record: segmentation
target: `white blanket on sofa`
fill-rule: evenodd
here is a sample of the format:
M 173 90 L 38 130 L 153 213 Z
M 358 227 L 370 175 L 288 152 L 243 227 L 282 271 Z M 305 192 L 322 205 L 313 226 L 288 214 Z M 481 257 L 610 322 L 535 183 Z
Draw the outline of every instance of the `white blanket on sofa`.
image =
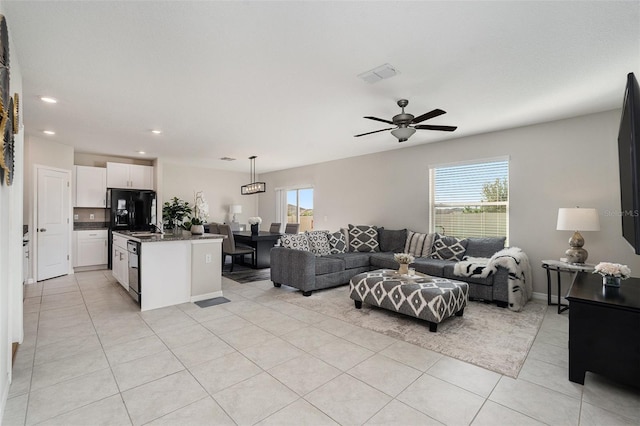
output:
M 508 286 L 509 296 L 508 301 L 510 310 L 520 311 L 532 295 L 532 272 L 527 255 L 520 248 L 514 247 L 510 247 L 499 251 L 490 258 L 480 258 L 466 257 L 455 265 L 454 270 L 454 274 L 465 277 L 470 277 L 485 278 L 495 273 L 500 266 L 508 270 L 509 275 Z

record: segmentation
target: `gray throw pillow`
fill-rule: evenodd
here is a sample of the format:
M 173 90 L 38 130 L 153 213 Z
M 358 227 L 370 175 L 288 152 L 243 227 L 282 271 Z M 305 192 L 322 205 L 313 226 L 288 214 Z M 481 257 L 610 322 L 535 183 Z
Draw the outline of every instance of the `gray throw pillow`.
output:
M 378 229 L 376 226 L 364 225 L 356 225 L 349 224 L 349 246 L 351 251 L 356 252 L 380 252 L 378 238 Z
M 493 256 L 497 252 L 504 248 L 506 237 L 470 237 L 472 238 L 467 238 L 468 242 L 465 254 L 465 256 L 489 258 Z
M 431 258 L 437 259 L 457 261 L 461 261 L 465 255 L 467 240 L 455 238 L 456 237 L 443 236 L 436 234 L 434 238 L 434 242 L 433 244 Z
M 330 254 L 338 254 L 347 252 L 347 247 L 345 233 L 341 230 L 328 235 L 328 239 L 330 248 Z
M 321 256 L 330 254 L 330 248 L 327 231 L 305 231 L 309 245 L 309 249 L 317 256 Z
M 389 230 L 382 228 L 378 230 L 378 235 L 380 250 L 382 252 L 388 252 L 399 253 L 403 252 L 405 245 L 407 237 L 407 229 L 395 230 Z
M 406 253 L 412 254 L 416 257 L 427 257 L 431 255 L 432 247 L 435 234 L 431 233 L 427 234 L 408 231 L 405 244 L 404 251 Z
M 282 247 L 292 249 L 304 251 L 310 251 L 307 236 L 304 234 L 283 234 L 280 238 L 280 242 Z

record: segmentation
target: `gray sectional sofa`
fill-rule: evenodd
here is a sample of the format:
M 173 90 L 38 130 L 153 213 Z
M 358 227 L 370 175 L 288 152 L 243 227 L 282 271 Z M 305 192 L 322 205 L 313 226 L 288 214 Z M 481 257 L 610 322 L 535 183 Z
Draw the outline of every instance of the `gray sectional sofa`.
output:
M 347 284 L 354 275 L 374 269 L 398 269 L 398 264 L 394 259 L 394 253 L 406 252 L 409 244 L 407 230 L 386 230 L 378 228 L 379 248 L 375 251 L 348 251 L 354 249 L 348 244 L 347 252 L 330 254 L 318 255 L 310 250 L 278 247 L 271 248 L 271 279 L 276 287 L 287 285 L 301 290 L 304 296 L 309 296 L 316 290 Z M 499 267 L 497 272 L 485 278 L 461 277 L 454 274 L 455 261 L 429 258 L 430 252 L 425 252 L 428 257 L 417 257 L 411 265 L 418 272 L 433 276 L 463 281 L 469 283 L 469 298 L 496 303 L 503 308 L 508 305 L 508 270 Z M 504 247 L 505 238 L 467 238 L 465 242 L 463 255 L 473 257 L 490 257 Z M 433 234 L 429 234 L 431 241 L 433 241 Z

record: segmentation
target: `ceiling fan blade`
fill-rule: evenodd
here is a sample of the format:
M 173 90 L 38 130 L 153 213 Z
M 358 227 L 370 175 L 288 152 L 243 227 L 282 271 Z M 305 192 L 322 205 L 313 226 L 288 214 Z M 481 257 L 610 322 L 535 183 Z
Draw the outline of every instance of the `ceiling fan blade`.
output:
M 455 130 L 458 128 L 455 126 L 451 126 L 431 125 L 417 125 L 413 127 L 417 128 L 415 129 L 429 130 L 446 131 L 450 132 Z
M 356 135 L 353 137 L 358 137 L 371 134 L 380 132 L 395 129 L 393 128 L 386 128 L 388 129 L 383 129 L 370 132 Z
M 373 120 L 383 122 L 389 124 L 396 124 L 391 121 L 384 119 L 379 118 L 370 116 L 365 116 L 364 118 Z
M 446 113 L 446 112 L 440 109 L 435 109 L 431 111 L 417 117 L 416 117 L 412 120 L 412 124 L 420 123 L 420 122 L 442 115 Z

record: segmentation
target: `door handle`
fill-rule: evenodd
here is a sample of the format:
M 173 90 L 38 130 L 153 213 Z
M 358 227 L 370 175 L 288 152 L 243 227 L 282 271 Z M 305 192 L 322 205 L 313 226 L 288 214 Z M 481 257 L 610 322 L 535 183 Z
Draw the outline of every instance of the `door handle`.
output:
M 41 228 L 37 230 L 40 232 L 46 232 L 46 228 Z

